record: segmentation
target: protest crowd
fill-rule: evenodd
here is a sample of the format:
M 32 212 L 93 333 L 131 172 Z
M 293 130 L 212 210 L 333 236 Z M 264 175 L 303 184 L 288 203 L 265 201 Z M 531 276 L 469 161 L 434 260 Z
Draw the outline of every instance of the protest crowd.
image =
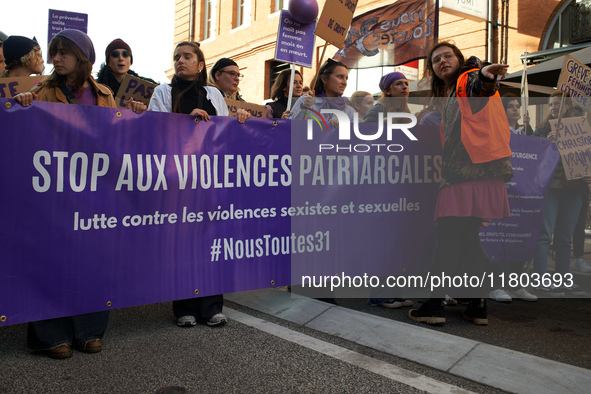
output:
M 549 115 L 539 125 L 533 126 L 528 115 L 521 120 L 521 97 L 510 94 L 499 96 L 499 82 L 507 73 L 508 65 L 483 63 L 480 59 L 463 53 L 452 42 L 441 42 L 432 47 L 425 62 L 424 79 L 430 83 L 428 95 L 434 99 L 415 115 L 419 124 L 440 127 L 443 151 L 440 182 L 435 211 L 437 243 L 431 272 L 441 272 L 454 265 L 459 272 L 478 272 L 487 269 L 491 263 L 481 244 L 479 230 L 492 220 L 510 217 L 510 208 L 506 185 L 513 177 L 509 144 L 511 133 L 554 140 L 556 136 L 550 121 L 586 115 L 571 99 L 568 93 L 557 91 L 548 98 Z M 342 111 L 353 121 L 372 123 L 385 122 L 384 113 L 409 113 L 410 82 L 402 72 L 391 72 L 382 77 L 378 86 L 364 86 L 349 99 L 343 96 L 347 86 L 348 66 L 339 61 L 328 59 L 322 64 L 309 89 L 304 89 L 302 73 L 284 70 L 277 77 L 263 115 L 269 119 L 304 120 L 314 113 L 329 109 Z M 97 57 L 91 37 L 77 30 L 66 29 L 58 33 L 49 44 L 48 50 L 53 68 L 46 77 L 28 92 L 21 92 L 13 98 L 24 107 L 34 105 L 36 101 L 117 108 L 116 96 L 127 74 L 154 84 L 153 80 L 138 75 L 130 69 L 134 61 L 132 48 L 121 38 L 116 38 L 104 49 L 104 63 L 95 79 L 90 73 Z M 244 101 L 249 92 L 241 92 L 239 86 L 243 77 L 235 60 L 221 57 L 208 71 L 206 56 L 197 42 L 183 41 L 176 45 L 173 56 L 174 75 L 171 81 L 155 87 L 149 103 L 125 98 L 123 111 L 131 110 L 138 114 L 148 111 L 185 114 L 206 122 L 215 117 L 235 117 L 240 124 L 249 123 L 252 113 L 241 108 L 230 114 L 225 99 Z M 533 271 L 542 274 L 548 272 L 548 256 L 552 249 L 555 254 L 555 272 L 565 275 L 571 272 L 571 267 L 580 272 L 591 273 L 591 267 L 583 260 L 585 231 L 591 176 L 567 181 L 561 159 L 552 176 L 533 260 Z M 74 349 L 88 353 L 100 352 L 109 317 L 108 310 L 88 314 L 31 322 L 28 327 L 27 346 L 34 351 L 44 352 L 51 358 L 60 359 L 72 357 Z M 487 325 L 487 298 L 454 298 L 453 288 L 441 288 L 417 307 L 408 311 L 408 318 L 416 323 L 445 324 L 445 305 L 466 303 L 463 318 L 477 325 Z M 44 74 L 43 57 L 37 42 L 27 37 L 6 35 L 0 32 L 2 47 L 2 78 Z M 197 324 L 220 327 L 229 321 L 222 311 L 224 296 L 220 294 L 172 301 L 173 312 L 180 327 L 191 327 Z M 569 286 L 548 286 L 487 289 L 491 300 L 510 303 L 513 299 L 544 302 L 537 297 L 585 297 L 585 292 L 574 283 Z M 395 309 L 404 307 L 412 308 L 416 301 L 401 297 L 387 298 L 376 296 L 368 300 L 372 306 Z M 523 273 L 525 261 L 498 263 L 493 270 L 516 273 Z M 329 113 L 324 118 L 333 127 L 339 127 L 337 116 Z M 467 102 L 464 98 L 483 98 L 487 100 Z M 325 298 L 327 302 L 337 303 L 334 298 Z M 380 90 L 376 98 L 370 93 Z M 575 255 L 571 265 L 571 249 Z

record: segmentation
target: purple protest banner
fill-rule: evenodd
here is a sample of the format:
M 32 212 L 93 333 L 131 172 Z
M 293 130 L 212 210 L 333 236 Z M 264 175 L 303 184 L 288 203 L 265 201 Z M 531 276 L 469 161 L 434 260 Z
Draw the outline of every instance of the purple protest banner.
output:
M 402 130 L 375 123 L 362 123 L 346 125 L 339 120 L 338 131 L 332 128 L 322 115 L 312 111 L 308 121 L 292 121 L 293 182 L 292 187 L 292 234 L 314 234 L 299 244 L 301 251 L 313 248 L 318 252 L 313 255 L 292 253 L 292 284 L 302 284 L 302 287 L 292 288 L 292 293 L 321 298 L 335 297 L 330 287 L 310 286 L 310 283 L 321 283 L 326 277 L 351 278 L 352 286 L 339 291 L 338 298 L 391 297 L 392 288 L 378 282 L 378 278 L 392 275 L 421 274 L 431 264 L 436 243 L 435 236 L 434 210 L 439 186 L 441 162 L 441 144 L 437 127 L 416 126 L 409 130 L 417 140 L 412 140 Z M 405 295 L 415 289 L 405 288 Z
M 487 254 L 492 262 L 524 262 L 532 259 L 541 227 L 547 192 L 551 180 L 559 160 L 559 155 L 556 145 L 546 138 L 512 134 L 510 143 L 513 154 L 511 159 L 514 175 L 513 179 L 507 183 L 507 188 L 511 217 L 501 220 L 494 220 L 487 228 L 481 228 L 480 237 Z
M 242 126 L 232 117 L 215 117 L 207 123 L 185 115 L 146 112 L 140 115 L 127 110 L 37 102 L 25 109 L 11 100 L 1 99 L 0 104 L 1 143 L 0 166 L 4 187 L 0 197 L 1 223 L 0 324 L 10 324 L 144 304 L 289 284 L 290 256 L 276 247 L 278 241 L 290 236 L 290 219 L 279 215 L 281 208 L 290 205 L 290 152 L 289 123 L 252 119 Z
M 281 12 L 277 39 L 277 43 L 275 55 L 276 60 L 282 61 L 307 67 L 311 67 L 314 49 L 315 36 L 314 31 L 316 26 L 316 22 L 308 24 L 303 24 L 293 19 L 287 10 L 282 10 Z
M 69 29 L 75 29 L 87 33 L 88 23 L 88 14 L 49 9 L 48 16 L 48 46 L 53 37 L 62 30 Z

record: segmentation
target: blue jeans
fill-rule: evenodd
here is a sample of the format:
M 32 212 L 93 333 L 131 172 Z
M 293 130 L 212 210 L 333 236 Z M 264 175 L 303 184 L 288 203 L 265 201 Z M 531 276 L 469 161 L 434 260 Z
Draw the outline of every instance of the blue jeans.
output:
M 33 350 L 47 350 L 63 344 L 83 345 L 87 341 L 95 339 L 102 339 L 108 323 L 109 311 L 98 312 L 33 322 L 28 324 L 27 343 L 28 347 Z
M 555 269 L 556 273 L 564 274 L 570 272 L 570 261 L 572 238 L 582 204 L 582 192 L 571 190 L 573 189 L 554 189 L 550 188 L 548 194 L 544 214 L 543 224 L 538 239 L 534 255 L 534 271 L 540 274 L 547 273 L 547 262 L 549 249 L 554 233 Z

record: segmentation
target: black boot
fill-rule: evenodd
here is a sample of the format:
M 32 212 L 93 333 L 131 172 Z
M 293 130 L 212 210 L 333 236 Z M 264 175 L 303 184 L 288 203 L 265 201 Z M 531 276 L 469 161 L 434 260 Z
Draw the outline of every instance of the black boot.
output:
M 463 313 L 463 317 L 477 325 L 488 325 L 487 310 L 486 299 L 471 299 L 469 304 L 467 308 Z
M 442 305 L 443 299 L 438 299 L 431 298 L 421 305 L 420 309 L 411 309 L 408 314 L 408 317 L 412 320 L 417 322 L 421 322 L 429 324 L 444 324 L 446 321 L 444 314 L 444 309 Z

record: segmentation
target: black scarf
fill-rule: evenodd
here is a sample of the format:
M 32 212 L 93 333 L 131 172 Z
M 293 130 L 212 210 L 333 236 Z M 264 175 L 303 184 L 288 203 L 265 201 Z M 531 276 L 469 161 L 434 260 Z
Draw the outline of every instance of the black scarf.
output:
M 103 63 L 103 65 L 97 74 L 97 82 L 105 85 L 109 87 L 113 92 L 113 96 L 116 96 L 122 83 L 117 80 L 109 66 Z M 151 83 L 157 84 L 157 82 L 149 78 L 141 77 L 135 72 L 130 69 L 127 73 L 132 76 L 139 78 Z
M 271 107 L 273 111 L 273 117 L 277 119 L 281 118 L 283 113 L 287 110 L 287 105 L 288 97 L 284 96 L 282 96 L 282 97 L 275 101 L 269 104 Z M 292 106 L 293 108 L 293 103 L 296 101 L 292 99 Z
M 172 88 L 172 102 L 173 112 L 189 114 L 196 108 L 204 110 L 211 116 L 217 115 L 217 111 L 211 102 L 207 97 L 207 92 L 204 87 L 194 84 L 195 81 L 187 81 L 174 76 L 170 85 Z M 175 111 L 175 105 L 180 97 L 181 95 L 179 109 Z M 184 91 L 185 93 L 181 96 Z

